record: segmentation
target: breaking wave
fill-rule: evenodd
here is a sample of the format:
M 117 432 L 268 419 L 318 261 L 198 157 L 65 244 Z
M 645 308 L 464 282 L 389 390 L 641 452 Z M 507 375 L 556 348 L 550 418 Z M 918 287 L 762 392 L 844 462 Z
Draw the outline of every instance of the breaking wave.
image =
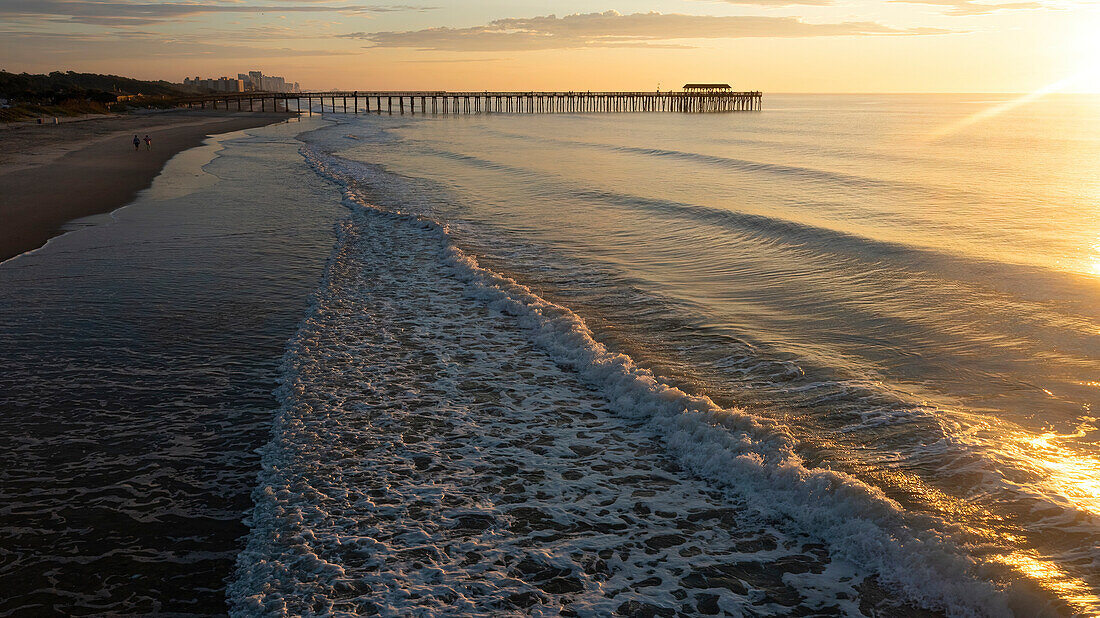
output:
M 665 383 L 625 354 L 614 352 L 598 341 L 583 319 L 568 308 L 546 300 L 521 283 L 479 265 L 477 258 L 459 247 L 445 225 L 421 214 L 384 210 L 371 204 L 358 185 L 383 172 L 375 168 L 342 159 L 305 146 L 302 154 L 319 173 L 342 186 L 351 215 L 418 229 L 419 250 L 434 252 L 449 274 L 464 285 L 467 296 L 514 321 L 537 347 L 601 396 L 615 414 L 641 422 L 661 438 L 670 455 L 686 470 L 790 534 L 810 537 L 827 546 L 830 556 L 865 568 L 879 583 L 914 604 L 956 616 L 1006 615 L 1012 612 L 1038 613 L 1042 603 L 1018 589 L 1006 590 L 989 583 L 988 567 L 968 554 L 966 531 L 930 515 L 908 512 L 878 489 L 842 472 L 806 466 L 798 454 L 799 444 L 785 425 L 735 408 L 722 408 L 707 397 L 691 395 Z M 260 581 L 256 566 L 265 563 L 271 531 L 260 530 L 273 521 L 263 515 L 277 507 L 278 497 L 271 489 L 283 463 L 272 459 L 272 446 L 265 457 L 249 549 L 241 556 L 239 578 L 229 592 L 239 613 L 247 613 Z M 281 420 L 276 426 L 273 446 L 287 436 Z M 314 574 L 337 566 L 313 562 Z M 294 358 L 287 358 L 287 371 L 294 371 Z M 280 392 L 285 401 L 295 395 L 285 389 Z

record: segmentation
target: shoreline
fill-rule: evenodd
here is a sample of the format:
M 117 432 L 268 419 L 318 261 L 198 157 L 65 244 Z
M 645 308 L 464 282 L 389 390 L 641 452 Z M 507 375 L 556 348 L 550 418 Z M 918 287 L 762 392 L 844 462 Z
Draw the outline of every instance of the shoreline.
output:
M 225 616 L 225 582 L 234 572 L 260 467 L 259 449 L 269 442 L 284 352 L 318 287 L 334 243 L 334 225 L 346 212 L 340 193 L 305 166 L 297 137 L 310 123 L 289 122 L 241 132 L 221 133 L 172 158 L 149 187 L 114 213 L 66 224 L 67 233 L 0 266 L 0 389 L 6 423 L 0 435 L 11 463 L 0 468 L 4 499 L 21 507 L 0 512 L 0 528 L 8 558 L 0 567 L 0 614 Z
M 130 203 L 139 192 L 149 187 L 168 161 L 178 153 L 201 145 L 208 136 L 264 126 L 284 121 L 295 115 L 282 113 L 173 111 L 169 112 L 116 116 L 55 125 L 27 125 L 0 129 L 7 151 L 0 163 L 0 215 L 7 224 L 0 229 L 0 262 L 44 246 L 51 238 L 64 234 L 64 224 L 80 218 L 111 212 Z M 131 142 L 133 134 L 152 137 L 152 147 L 146 151 L 144 143 L 136 153 Z

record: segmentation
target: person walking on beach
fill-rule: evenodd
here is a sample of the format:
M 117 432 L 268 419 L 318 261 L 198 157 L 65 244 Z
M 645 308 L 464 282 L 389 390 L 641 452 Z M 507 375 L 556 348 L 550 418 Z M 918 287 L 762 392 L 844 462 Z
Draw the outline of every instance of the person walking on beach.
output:
M 139 136 L 135 134 L 133 138 L 133 144 L 135 148 L 135 151 L 139 150 L 140 145 L 140 141 Z
M 144 136 L 144 141 L 146 148 L 147 151 L 151 149 L 151 139 L 149 135 Z

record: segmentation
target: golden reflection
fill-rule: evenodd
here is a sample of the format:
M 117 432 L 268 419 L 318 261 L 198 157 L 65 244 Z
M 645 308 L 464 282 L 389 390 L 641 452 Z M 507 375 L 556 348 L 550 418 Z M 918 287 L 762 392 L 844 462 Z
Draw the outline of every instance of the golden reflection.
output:
M 1009 554 L 996 556 L 994 560 L 1017 571 L 1037 583 L 1044 589 L 1055 594 L 1077 611 L 1086 608 L 1095 607 L 1097 599 L 1087 583 L 1070 575 L 1052 562 L 1038 558 L 1034 554 L 1025 552 L 1014 552 Z
M 973 536 L 967 541 L 1004 547 L 1005 554 L 987 554 L 988 563 L 1005 567 L 1068 604 L 1074 612 L 1090 615 L 1100 611 L 1100 599 L 1089 583 L 1075 577 L 1058 565 L 1056 559 L 1043 556 L 1031 550 L 1012 550 L 1008 548 L 1028 542 L 1027 538 L 1010 529 L 994 510 L 989 510 L 976 501 L 961 500 L 927 484 L 917 476 L 898 470 L 877 470 L 872 476 L 882 485 L 895 488 L 908 497 L 938 512 Z M 1052 431 L 1038 434 L 1001 427 L 996 433 L 1002 436 L 996 443 L 997 454 L 1001 460 L 1014 462 L 1010 467 L 1027 470 L 1036 493 L 1056 499 L 1060 498 L 1079 511 L 1100 517 L 1100 459 L 1077 451 L 1068 443 L 1081 439 L 1098 430 L 1095 417 L 1085 416 L 1073 432 L 1060 433 Z M 1088 385 L 1100 387 L 1100 382 L 1092 382 Z
M 925 508 L 949 515 L 952 521 L 958 522 L 971 521 L 987 521 L 997 518 L 979 503 L 959 500 L 953 496 L 929 484 L 917 475 L 902 470 L 886 469 L 868 471 L 867 476 L 875 480 L 878 485 L 893 488 L 904 493 L 904 500 L 918 503 Z M 971 532 L 987 535 L 992 535 L 991 531 L 975 529 Z
M 1072 432 L 1061 433 L 1050 431 L 1038 434 L 1003 427 L 996 447 L 998 459 L 1014 462 L 1012 466 L 1028 471 L 1033 479 L 1035 492 L 1056 500 L 1060 498 L 1077 510 L 1095 516 L 1100 516 L 1100 460 L 1089 454 L 1080 452 L 1072 447 L 1071 443 L 1098 431 L 1095 418 L 1086 415 Z M 1100 610 L 1100 598 L 1088 583 L 1075 577 L 1060 567 L 1055 560 L 1028 550 L 1009 551 L 1008 553 L 991 556 L 993 562 L 1010 568 L 1068 604 L 1074 611 L 1090 615 Z M 1010 532 L 998 529 L 995 523 L 992 529 L 971 529 L 978 534 L 986 533 L 991 540 L 996 539 L 1009 545 L 1018 545 L 1022 540 Z
M 1050 432 L 1039 435 L 1020 434 L 1016 439 L 1028 448 L 1028 452 L 1020 452 L 1018 455 L 1047 476 L 1047 484 L 1051 493 L 1063 497 L 1079 509 L 1100 517 L 1100 462 L 1094 458 L 1076 453 L 1058 442 L 1084 437 L 1089 432 L 1096 431 L 1096 427 L 1085 421 L 1073 434 L 1061 434 Z
M 1076 613 L 1092 615 L 1100 610 L 1100 599 L 1088 583 L 1075 577 L 1059 566 L 1055 560 L 1029 550 L 1012 551 L 1009 547 L 1029 542 L 1027 538 L 1005 527 L 1002 518 L 976 501 L 961 500 L 928 484 L 918 476 L 900 470 L 880 469 L 869 474 L 880 486 L 891 487 L 903 494 L 899 498 L 915 501 L 939 513 L 966 532 L 969 544 L 1002 546 L 1007 553 L 987 553 L 987 563 L 1009 568 L 1019 576 L 1064 602 Z M 1038 435 L 1020 431 L 1008 431 L 1004 440 L 999 441 L 1001 456 L 1030 471 L 1042 487 L 1035 488 L 1045 496 L 1060 496 L 1080 510 L 1100 517 L 1100 460 L 1076 453 L 1064 445 L 1065 441 L 1081 438 L 1097 430 L 1094 418 L 1086 417 L 1073 433 L 1048 432 Z
M 994 556 L 993 561 L 1009 567 L 1035 582 L 1047 591 L 1056 595 L 1075 611 L 1089 611 L 1097 607 L 1097 597 L 1087 583 L 1062 570 L 1057 564 L 1037 558 L 1035 554 L 1028 552 L 1015 552 Z

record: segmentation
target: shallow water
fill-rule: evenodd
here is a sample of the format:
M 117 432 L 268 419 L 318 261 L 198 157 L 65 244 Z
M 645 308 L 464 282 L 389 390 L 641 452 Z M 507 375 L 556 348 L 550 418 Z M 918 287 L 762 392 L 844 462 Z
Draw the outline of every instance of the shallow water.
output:
M 1100 458 L 1092 409 L 1098 400 L 1099 310 L 1100 117 L 1095 97 L 1052 98 L 974 125 L 959 121 L 999 101 L 989 97 L 776 97 L 761 114 L 340 118 L 338 125 L 305 137 L 319 170 L 348 185 L 351 198 L 388 212 L 410 213 L 442 226 L 440 243 L 523 285 L 532 298 L 562 307 L 577 324 L 550 331 L 505 284 L 505 303 L 518 302 L 539 347 L 582 377 L 596 363 L 575 328 L 590 329 L 594 341 L 656 373 L 660 384 L 712 399 L 724 412 L 689 403 L 708 427 L 734 417 L 726 429 L 694 430 L 692 449 L 668 426 L 686 421 L 662 411 L 669 395 L 628 391 L 603 373 L 581 379 L 626 414 L 646 419 L 679 464 L 758 515 L 791 520 L 783 533 L 821 538 L 833 558 L 853 561 L 902 600 L 951 613 L 996 612 L 996 602 L 1022 613 L 1096 611 Z
M 267 442 L 276 402 L 272 395 L 285 342 L 295 331 L 333 244 L 332 223 L 342 211 L 332 187 L 302 166 L 294 135 L 305 127 L 296 123 L 231 135 L 177 157 L 135 203 L 112 214 L 72 225 L 76 231 L 52 240 L 45 248 L 0 264 L 0 447 L 4 454 L 0 475 L 0 615 L 217 614 L 226 611 L 224 588 L 247 529 L 242 522 L 260 458 L 253 451 Z M 265 174 L 278 174 L 286 184 L 274 192 Z

